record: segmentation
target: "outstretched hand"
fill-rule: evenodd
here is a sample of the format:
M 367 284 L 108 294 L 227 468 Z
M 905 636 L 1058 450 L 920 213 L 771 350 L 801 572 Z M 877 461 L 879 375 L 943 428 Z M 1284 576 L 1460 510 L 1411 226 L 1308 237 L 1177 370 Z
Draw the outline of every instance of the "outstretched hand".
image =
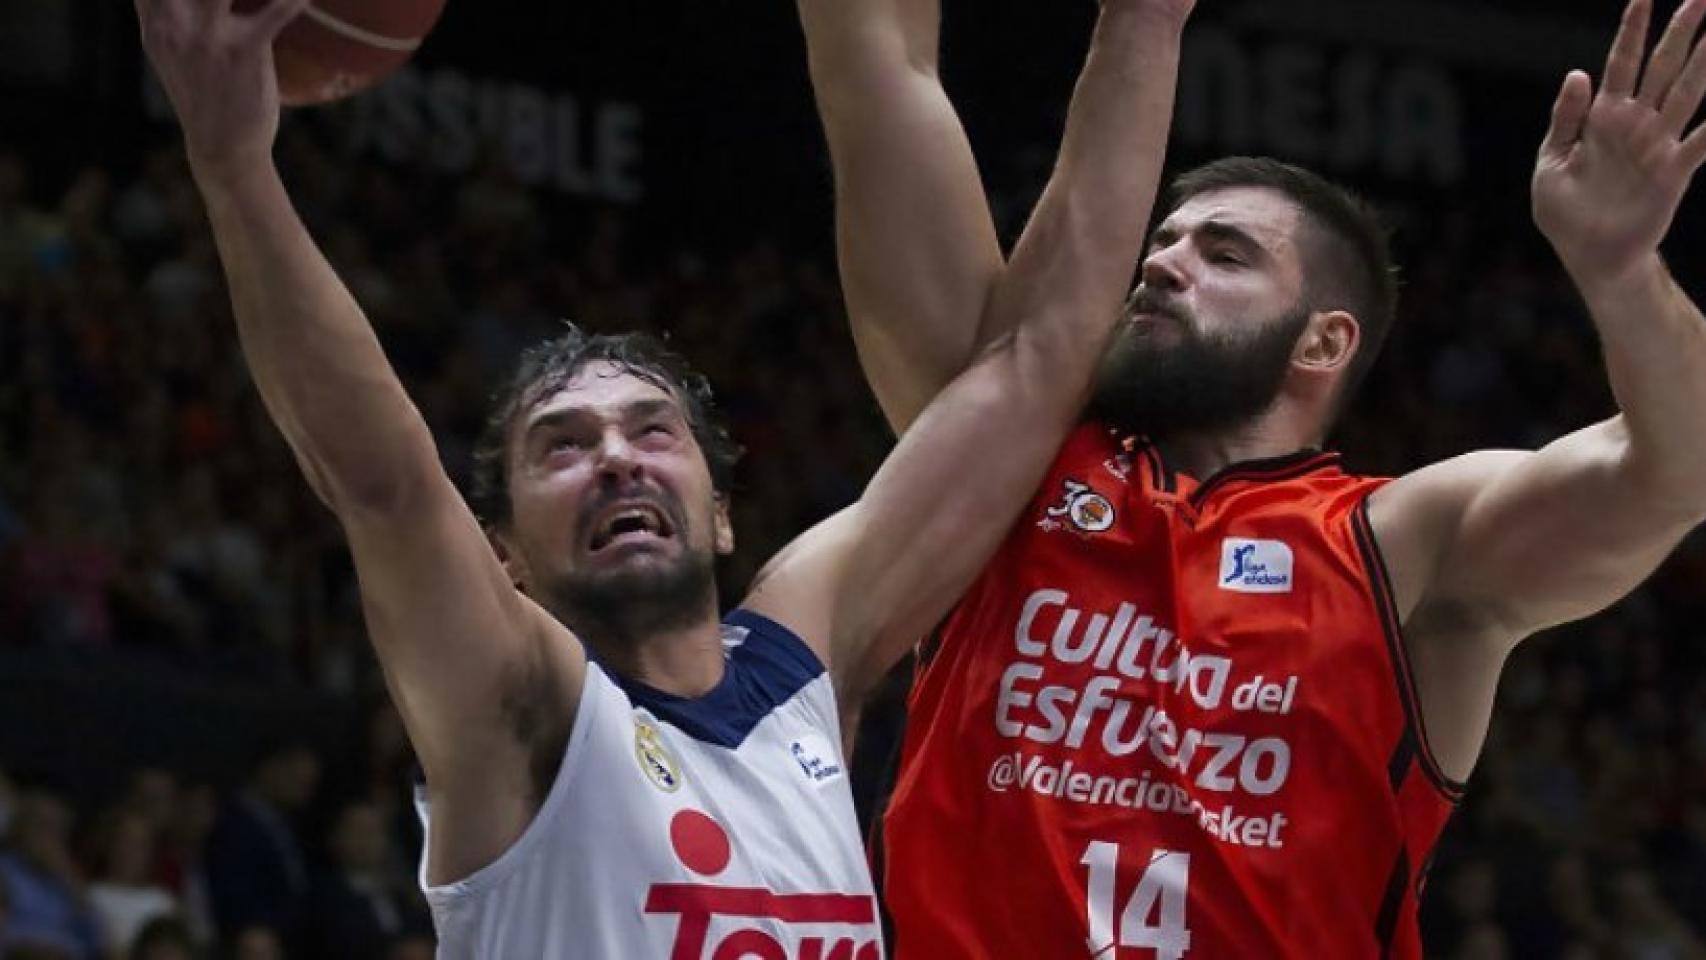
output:
M 269 162 L 279 120 L 280 103 L 272 51 L 273 39 L 309 4 L 309 0 L 269 0 L 252 13 L 240 14 L 233 9 L 233 0 L 135 0 L 144 46 L 183 128 L 189 160 L 199 175 L 219 175 L 243 170 L 246 165 Z
M 1532 185 L 1534 215 L 1537 223 L 1577 282 L 1613 281 L 1623 277 L 1656 252 L 1696 171 L 1706 160 L 1706 126 L 1688 129 L 1706 93 L 1706 44 L 1696 44 L 1696 35 L 1706 11 L 1706 0 L 1685 0 L 1642 69 L 1653 0 L 1630 0 L 1609 56 L 1597 96 L 1586 73 L 1574 70 L 1566 78 L 1553 111 L 1551 126 L 1539 152 Z

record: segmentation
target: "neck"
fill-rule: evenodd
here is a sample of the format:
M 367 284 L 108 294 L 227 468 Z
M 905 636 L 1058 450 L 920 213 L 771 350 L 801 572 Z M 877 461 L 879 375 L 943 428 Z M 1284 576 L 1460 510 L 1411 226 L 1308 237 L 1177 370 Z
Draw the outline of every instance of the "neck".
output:
M 1289 455 L 1303 448 L 1320 445 L 1321 437 L 1294 428 L 1275 410 L 1242 424 L 1222 431 L 1155 436 L 1155 443 L 1169 463 L 1185 474 L 1201 479 L 1235 463 Z
M 573 617 L 558 613 L 558 617 L 595 652 L 597 659 L 622 676 L 678 697 L 698 697 L 710 691 L 721 681 L 725 666 L 720 626 L 714 596 L 691 621 L 667 624 L 636 622 L 637 616 L 591 616 L 580 610 Z M 625 609 L 644 617 L 643 606 L 637 605 Z

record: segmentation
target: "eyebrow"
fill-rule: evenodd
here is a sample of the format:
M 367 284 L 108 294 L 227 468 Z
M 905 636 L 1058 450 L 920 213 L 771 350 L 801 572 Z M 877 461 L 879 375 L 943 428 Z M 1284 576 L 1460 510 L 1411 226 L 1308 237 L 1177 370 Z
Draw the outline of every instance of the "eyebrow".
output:
M 588 419 L 591 415 L 587 407 L 570 407 L 542 414 L 531 420 L 525 429 L 525 437 L 530 438 L 542 433 L 574 422 Z M 623 404 L 619 409 L 619 419 L 631 421 L 649 418 L 666 412 L 678 418 L 683 418 L 676 404 L 670 400 L 660 399 L 643 399 Z
M 1209 220 L 1197 225 L 1192 231 L 1211 241 L 1230 243 L 1250 255 L 1266 255 L 1266 249 L 1252 234 L 1242 228 L 1223 221 Z M 1181 232 L 1172 227 L 1162 226 L 1154 231 L 1150 239 L 1151 246 L 1164 245 L 1177 239 Z

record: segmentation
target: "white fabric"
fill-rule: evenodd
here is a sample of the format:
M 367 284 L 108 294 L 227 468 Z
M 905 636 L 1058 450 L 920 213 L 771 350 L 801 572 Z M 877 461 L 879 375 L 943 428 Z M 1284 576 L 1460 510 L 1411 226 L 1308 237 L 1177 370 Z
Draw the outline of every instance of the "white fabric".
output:
M 761 703 L 762 716 L 734 747 L 694 736 L 636 703 L 605 671 L 591 664 L 561 768 L 540 810 L 520 839 L 496 861 L 457 883 L 427 887 L 424 850 L 420 876 L 438 928 L 440 957 L 533 960 L 818 956 L 843 960 L 876 960 L 881 956 L 880 929 L 841 751 L 837 713 L 830 679 L 822 670 L 778 704 Z M 705 875 L 685 864 L 671 833 L 696 836 L 712 852 L 688 857 Z M 731 859 L 721 866 L 705 823 L 698 814 L 708 815 L 728 838 Z M 724 627 L 732 651 L 743 641 L 745 629 Z M 812 922 L 830 915 L 862 917 L 853 921 Z M 424 790 L 418 798 L 423 820 L 429 815 Z M 776 644 L 775 630 L 767 630 L 763 643 Z M 750 917 L 717 912 L 750 909 Z
M 152 886 L 130 886 L 97 881 L 89 887 L 89 901 L 100 923 L 103 941 L 108 949 L 122 955 L 128 953 L 137 936 L 148 922 L 158 917 L 174 914 L 177 909 L 176 899 L 164 889 Z

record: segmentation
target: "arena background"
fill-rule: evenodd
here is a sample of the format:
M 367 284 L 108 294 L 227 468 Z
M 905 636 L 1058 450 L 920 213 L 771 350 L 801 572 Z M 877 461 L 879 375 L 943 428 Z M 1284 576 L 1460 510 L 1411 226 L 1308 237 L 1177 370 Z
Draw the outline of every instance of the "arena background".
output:
M 411 762 L 362 632 L 347 558 L 329 516 L 311 497 L 243 375 L 219 275 L 167 113 L 142 64 L 131 7 L 111 0 L 0 0 L 0 784 L 1 957 L 127 956 L 127 946 L 99 947 L 98 920 L 129 928 L 164 910 L 185 921 L 153 925 L 156 945 L 181 937 L 206 956 L 425 956 L 432 939 L 411 875 L 419 842 L 406 801 Z M 367 309 L 460 477 L 485 396 L 516 350 L 567 316 L 595 328 L 660 330 L 713 377 L 748 453 L 736 497 L 740 551 L 721 573 L 727 600 L 785 539 L 854 497 L 889 441 L 853 357 L 833 272 L 828 177 L 791 4 L 533 4 L 458 0 L 408 71 L 347 105 L 291 114 L 278 153 L 299 209 Z M 1356 184 L 1387 210 L 1405 271 L 1405 300 L 1391 345 L 1336 444 L 1365 472 L 1400 471 L 1478 446 L 1532 446 L 1611 410 L 1590 324 L 1528 218 L 1526 180 L 1559 78 L 1570 66 L 1597 69 L 1620 6 L 1610 1 L 1201 0 L 1184 59 L 1173 167 L 1232 152 L 1274 153 Z M 1422 914 L 1433 957 L 1704 957 L 1706 946 L 1706 541 L 1696 534 L 1650 584 L 1608 614 L 1531 641 L 1507 668 L 1494 733 L 1435 866 Z M 1089 1 L 949 0 L 945 67 L 1009 239 L 1041 186 L 1094 9 Z M 898 731 L 903 676 L 867 714 L 856 765 L 863 806 Z M 1696 190 L 1666 248 L 1689 290 L 1706 295 L 1699 254 L 1706 208 Z M 55 949 L 13 941 L 59 916 L 73 937 Z

